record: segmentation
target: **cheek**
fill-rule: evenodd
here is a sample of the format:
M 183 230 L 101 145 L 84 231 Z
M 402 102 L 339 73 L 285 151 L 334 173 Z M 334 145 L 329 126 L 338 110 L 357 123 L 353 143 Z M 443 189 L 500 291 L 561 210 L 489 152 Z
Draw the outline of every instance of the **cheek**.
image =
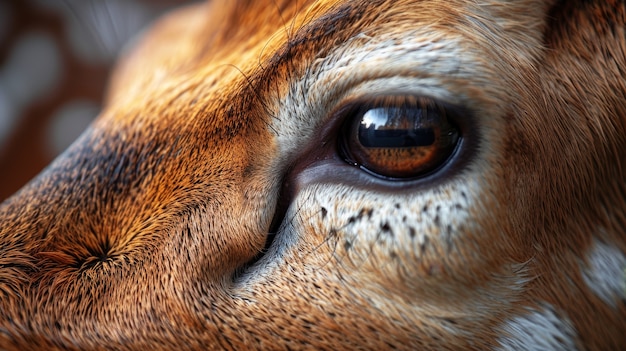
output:
M 345 186 L 324 184 L 311 185 L 297 196 L 285 219 L 290 232 L 285 231 L 277 235 L 292 235 L 287 239 L 290 245 L 302 245 L 316 249 L 312 256 L 303 259 L 308 260 L 315 256 L 325 256 L 320 260 L 331 266 L 336 266 L 361 280 L 371 282 L 392 290 L 421 291 L 450 289 L 455 292 L 494 270 L 500 270 L 502 265 L 491 265 L 494 257 L 498 257 L 494 243 L 496 235 L 479 230 L 477 213 L 470 209 L 480 196 L 479 183 L 470 181 L 443 186 L 436 190 L 426 190 L 405 195 L 367 192 Z M 477 274 L 473 271 L 484 271 L 488 273 Z

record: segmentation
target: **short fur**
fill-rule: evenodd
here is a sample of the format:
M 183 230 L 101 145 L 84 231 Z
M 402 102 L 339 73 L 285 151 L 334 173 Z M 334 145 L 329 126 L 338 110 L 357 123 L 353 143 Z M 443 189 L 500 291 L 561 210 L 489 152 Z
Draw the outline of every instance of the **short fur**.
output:
M 121 61 L 111 83 L 106 110 L 84 135 L 35 179 L 0 206 L 0 348 L 9 350 L 36 349 L 414 349 L 425 350 L 508 349 L 525 345 L 551 345 L 555 349 L 617 350 L 626 348 L 626 287 L 626 266 L 618 273 L 626 252 L 626 4 L 623 0 L 511 1 L 498 0 L 214 1 L 176 11 L 159 21 Z M 400 184 L 377 180 L 333 156 L 341 105 L 349 101 L 398 92 L 429 97 L 460 105 L 472 115 L 471 149 L 458 168 L 424 180 Z M 613 256 L 606 265 L 593 249 L 598 246 Z M 265 251 L 269 231 L 277 232 Z M 601 282 L 610 288 L 593 288 L 592 282 Z

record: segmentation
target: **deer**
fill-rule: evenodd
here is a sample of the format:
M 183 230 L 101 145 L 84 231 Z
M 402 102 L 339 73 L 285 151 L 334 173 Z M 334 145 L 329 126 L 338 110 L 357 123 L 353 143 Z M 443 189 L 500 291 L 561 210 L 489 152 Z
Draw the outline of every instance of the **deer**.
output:
M 110 81 L 104 111 L 66 151 L 0 207 L 0 350 L 305 349 L 516 350 L 618 350 L 626 347 L 626 3 L 621 0 L 420 0 L 307 0 L 235 1 L 215 0 L 177 9 L 159 20 L 120 59 Z

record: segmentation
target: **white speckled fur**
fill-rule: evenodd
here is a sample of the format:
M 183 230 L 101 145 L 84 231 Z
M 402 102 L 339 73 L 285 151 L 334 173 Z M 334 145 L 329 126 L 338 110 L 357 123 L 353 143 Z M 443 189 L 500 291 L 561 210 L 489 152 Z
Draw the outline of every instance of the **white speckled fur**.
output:
M 551 305 L 543 305 L 539 310 L 529 310 L 527 314 L 521 315 L 507 322 L 502 328 L 506 336 L 502 336 L 499 340 L 501 344 L 499 351 L 528 350 L 561 351 L 572 351 L 577 350 L 576 341 L 576 332 L 570 322 L 564 317 L 558 315 Z
M 589 289 L 607 304 L 615 308 L 619 299 L 626 301 L 626 255 L 616 247 L 608 244 L 596 239 L 587 256 L 582 268 L 583 278 Z

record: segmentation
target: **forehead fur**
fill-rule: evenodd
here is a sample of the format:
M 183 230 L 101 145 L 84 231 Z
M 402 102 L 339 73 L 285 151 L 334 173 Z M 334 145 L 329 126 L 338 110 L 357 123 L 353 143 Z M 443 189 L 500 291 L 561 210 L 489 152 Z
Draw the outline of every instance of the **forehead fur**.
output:
M 161 22 L 134 56 L 141 59 L 126 61 L 126 69 L 120 68 L 110 94 L 124 96 L 129 87 L 151 86 L 146 79 L 164 77 L 171 81 L 178 75 L 192 74 L 201 77 L 219 70 L 231 75 L 227 77 L 250 82 L 266 82 L 270 75 L 298 74 L 294 70 L 328 54 L 334 47 L 356 36 L 375 37 L 383 36 L 392 40 L 404 37 L 413 30 L 428 31 L 434 40 L 444 36 L 461 36 L 503 60 L 532 62 L 533 58 L 541 48 L 547 10 L 551 3 L 544 1 L 484 1 L 476 2 L 454 1 L 352 1 L 341 3 L 330 1 L 276 1 L 274 5 L 252 1 L 211 1 L 200 10 L 192 9 L 195 14 L 179 13 L 185 20 L 184 25 L 174 16 Z M 173 50 L 181 55 L 170 55 Z M 204 69 L 203 75 L 197 73 Z

